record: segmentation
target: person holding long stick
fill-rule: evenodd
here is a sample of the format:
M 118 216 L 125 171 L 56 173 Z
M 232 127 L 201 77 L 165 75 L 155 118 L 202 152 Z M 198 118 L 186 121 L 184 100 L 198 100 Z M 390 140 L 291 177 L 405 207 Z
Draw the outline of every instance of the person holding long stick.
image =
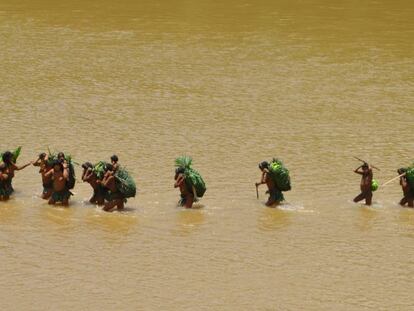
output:
M 372 168 L 368 163 L 365 162 L 353 172 L 357 173 L 356 174 L 362 175 L 360 185 L 361 193 L 352 200 L 356 203 L 365 200 L 365 204 L 369 206 L 372 204 L 372 200 L 373 194 L 372 189 L 373 173 Z

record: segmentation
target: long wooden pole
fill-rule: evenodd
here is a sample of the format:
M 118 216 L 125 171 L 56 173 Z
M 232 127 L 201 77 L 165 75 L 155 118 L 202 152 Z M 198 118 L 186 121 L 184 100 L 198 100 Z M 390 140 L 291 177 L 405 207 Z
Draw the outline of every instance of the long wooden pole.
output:
M 364 163 L 368 163 L 367 162 L 355 156 L 354 157 L 354 158 Z M 380 169 L 371 164 L 370 165 L 371 167 L 379 171 L 380 171 Z
M 379 187 L 383 187 L 395 180 L 407 174 L 405 173 L 401 174 L 399 176 L 395 177 L 390 180 L 386 182 L 382 185 Z

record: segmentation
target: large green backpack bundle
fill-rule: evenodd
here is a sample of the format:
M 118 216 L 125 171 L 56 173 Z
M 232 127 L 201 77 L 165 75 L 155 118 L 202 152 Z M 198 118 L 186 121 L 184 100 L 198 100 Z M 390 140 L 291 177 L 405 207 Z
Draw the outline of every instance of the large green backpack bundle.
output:
M 105 174 L 107 164 L 108 163 L 104 161 L 100 161 L 93 167 L 93 171 L 96 175 L 98 179 L 102 180 Z
M 66 155 L 65 153 L 65 160 L 68 164 L 69 172 L 69 178 L 66 184 L 66 185 L 69 190 L 74 188 L 76 181 L 75 171 L 72 159 L 70 155 Z M 54 161 L 58 159 L 58 154 L 56 153 L 52 153 L 49 149 L 48 163 L 51 167 L 52 166 Z
M 12 159 L 13 163 L 17 163 L 16 162 L 21 153 L 21 151 L 22 147 L 20 145 L 19 147 L 15 149 L 12 153 L 13 155 Z M 0 153 L 0 162 L 3 161 L 3 153 Z
M 178 168 L 183 168 L 184 170 L 185 181 L 188 188 L 195 191 L 194 195 L 199 198 L 203 197 L 207 189 L 204 181 L 202 177 L 199 172 L 192 168 L 192 158 L 187 156 L 181 156 L 175 160 L 175 166 Z
M 414 192 L 414 163 L 413 165 L 407 168 L 406 172 L 406 176 L 408 183 L 410 186 L 412 192 Z
M 269 172 L 272 179 L 275 183 L 278 189 L 282 191 L 287 191 L 291 190 L 291 183 L 290 178 L 289 171 L 279 159 L 273 158 L 273 159 L 270 163 L 269 168 Z
M 116 187 L 120 193 L 121 192 L 124 196 L 126 198 L 135 197 L 136 193 L 136 185 L 134 180 L 126 170 L 121 167 L 119 167 L 114 176 L 115 177 L 115 181 Z

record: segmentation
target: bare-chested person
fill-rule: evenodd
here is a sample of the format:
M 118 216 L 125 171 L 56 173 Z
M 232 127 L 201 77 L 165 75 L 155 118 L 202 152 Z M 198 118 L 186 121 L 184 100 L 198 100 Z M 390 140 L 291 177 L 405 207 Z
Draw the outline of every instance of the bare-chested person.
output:
M 101 183 L 109 191 L 107 197 L 108 202 L 105 203 L 103 210 L 108 212 L 111 211 L 116 206 L 118 210 L 122 210 L 124 207 L 125 198 L 123 194 L 119 192 L 116 186 L 114 169 L 112 165 L 108 163 L 107 168 L 107 170 Z
M 1 162 L 0 167 L 0 201 L 6 201 L 9 199 L 11 192 L 8 186 L 7 185 L 8 175 L 6 172 L 7 168 L 5 164 Z
M 175 181 L 174 188 L 179 188 L 181 197 L 181 199 L 178 204 L 185 207 L 186 208 L 192 208 L 192 206 L 194 202 L 194 195 L 192 187 L 191 187 L 186 183 L 185 172 L 184 168 L 180 167 L 176 169 L 175 176 Z
M 92 187 L 94 192 L 93 195 L 89 201 L 90 203 L 100 205 L 104 205 L 105 195 L 106 190 L 102 185 L 98 179 L 97 175 L 93 172 L 93 166 L 90 162 L 86 162 L 82 165 L 83 171 L 82 178 L 83 182 L 88 182 L 91 186 Z
M 269 163 L 265 161 L 264 161 L 259 164 L 259 169 L 261 170 L 262 174 L 261 180 L 260 182 L 255 184 L 256 186 L 257 187 L 263 184 L 266 184 L 268 188 L 267 192 L 269 195 L 268 201 L 264 204 L 269 207 L 279 203 L 284 200 L 284 197 L 282 193 L 277 187 L 273 179 L 271 178 L 269 170 Z
M 7 201 L 9 197 L 14 191 L 12 184 L 12 181 L 15 175 L 15 171 L 18 171 L 23 169 L 32 164 L 34 162 L 30 162 L 22 166 L 17 166 L 13 161 L 13 154 L 9 151 L 7 151 L 2 155 L 4 167 L 3 172 L 7 177 L 8 178 L 4 181 L 4 185 L 6 192 L 9 194 L 5 196 Z
M 356 203 L 365 199 L 365 204 L 369 206 L 370 205 L 372 204 L 372 199 L 373 195 L 372 188 L 373 172 L 371 167 L 366 163 L 364 163 L 364 164 L 357 168 L 354 172 L 360 175 L 362 175 L 361 180 L 360 186 L 361 192 L 357 197 L 355 197 L 353 201 Z
M 113 157 L 112 155 L 110 159 L 111 161 L 112 167 L 113 167 L 112 171 L 115 172 L 117 171 L 119 167 L 119 163 L 118 162 L 119 160 L 117 155 L 113 155 Z
M 48 202 L 51 205 L 55 204 L 59 202 L 64 206 L 68 206 L 69 202 L 69 199 L 72 194 L 67 187 L 67 183 L 69 179 L 69 170 L 67 164 L 60 160 L 56 160 L 53 164 L 53 169 L 46 173 L 46 177 L 51 176 L 53 181 L 53 191 L 51 196 Z
M 48 172 L 54 168 L 49 164 L 49 162 L 46 153 L 40 153 L 38 159 L 32 165 L 40 167 L 39 172 L 41 174 L 43 187 L 43 191 L 41 197 L 43 199 L 48 200 L 52 194 L 53 190 L 53 184 L 52 175 L 50 175 L 46 176 L 47 172 Z
M 403 194 L 404 195 L 400 202 L 400 205 L 403 206 L 408 205 L 408 207 L 414 207 L 414 190 L 411 188 L 406 176 L 404 175 L 400 177 L 400 184 L 402 188 Z M 405 173 L 406 173 L 406 169 L 402 168 L 398 170 L 398 174 L 401 175 Z

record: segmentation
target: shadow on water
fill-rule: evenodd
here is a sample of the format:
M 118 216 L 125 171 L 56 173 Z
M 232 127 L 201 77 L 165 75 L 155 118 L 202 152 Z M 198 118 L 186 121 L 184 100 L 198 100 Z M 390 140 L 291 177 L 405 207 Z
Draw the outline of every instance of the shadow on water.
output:
M 177 212 L 176 222 L 176 226 L 173 231 L 174 235 L 186 236 L 192 233 L 205 223 L 205 213 L 201 205 L 196 205 L 191 209 L 183 209 Z
M 54 224 L 59 229 L 57 230 L 66 231 L 73 230 L 74 226 L 74 218 L 75 208 L 71 207 L 65 207 L 57 205 L 58 206 L 51 206 L 46 203 L 39 207 L 40 211 L 39 213 L 42 218 L 48 222 Z
M 17 206 L 9 202 L 5 202 L 3 201 L 1 202 L 0 203 L 0 223 L 5 224 L 9 223 L 13 223 L 17 220 L 20 213 L 20 209 L 16 207 Z
M 264 231 L 269 231 L 280 230 L 287 227 L 291 224 L 291 211 L 282 209 L 280 207 L 272 208 L 268 208 L 266 207 L 261 209 L 259 213 L 257 225 L 259 230 Z

